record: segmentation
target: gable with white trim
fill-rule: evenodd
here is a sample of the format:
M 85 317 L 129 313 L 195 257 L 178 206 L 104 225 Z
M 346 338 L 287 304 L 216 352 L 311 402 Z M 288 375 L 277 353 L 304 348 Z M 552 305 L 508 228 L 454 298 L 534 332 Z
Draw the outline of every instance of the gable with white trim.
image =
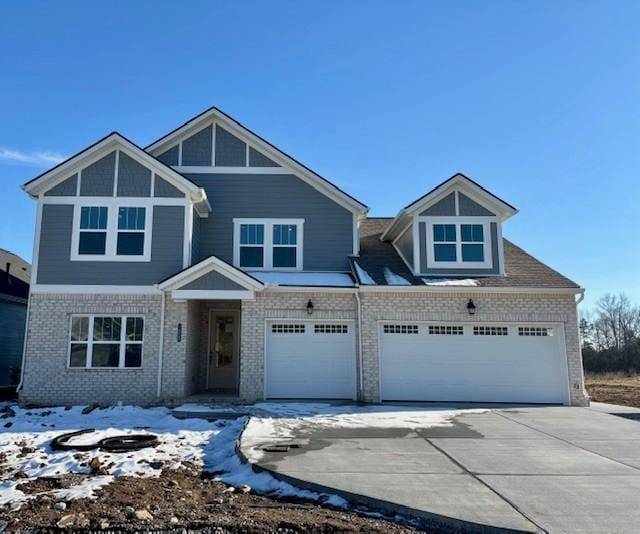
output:
M 267 174 L 292 174 L 316 189 L 356 215 L 361 216 L 367 212 L 368 208 L 330 182 L 297 161 L 216 108 L 211 108 L 145 148 L 151 154 L 182 173 Z

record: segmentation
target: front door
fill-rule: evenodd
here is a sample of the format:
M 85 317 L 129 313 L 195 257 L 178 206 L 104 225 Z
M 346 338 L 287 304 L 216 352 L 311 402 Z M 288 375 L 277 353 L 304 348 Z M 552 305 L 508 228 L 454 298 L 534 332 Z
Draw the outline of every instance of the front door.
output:
M 238 388 L 238 373 L 239 337 L 238 332 L 239 314 L 234 311 L 219 311 L 211 310 L 210 315 L 210 344 L 208 372 L 208 389 L 221 392 L 236 393 Z

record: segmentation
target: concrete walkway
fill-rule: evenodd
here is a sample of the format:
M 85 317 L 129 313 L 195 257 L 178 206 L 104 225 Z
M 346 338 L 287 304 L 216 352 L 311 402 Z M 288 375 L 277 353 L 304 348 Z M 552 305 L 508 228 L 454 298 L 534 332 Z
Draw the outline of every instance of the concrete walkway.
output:
M 285 452 L 265 452 L 255 465 L 297 485 L 339 494 L 371 506 L 464 527 L 470 531 L 505 530 L 533 532 L 629 532 L 640 527 L 640 422 L 612 415 L 601 409 L 558 407 L 515 407 L 456 416 L 453 426 L 422 429 L 358 428 L 301 427 L 300 433 L 284 437 L 274 436 L 264 446 L 294 442 L 302 446 Z M 251 453 L 241 441 L 241 452 Z

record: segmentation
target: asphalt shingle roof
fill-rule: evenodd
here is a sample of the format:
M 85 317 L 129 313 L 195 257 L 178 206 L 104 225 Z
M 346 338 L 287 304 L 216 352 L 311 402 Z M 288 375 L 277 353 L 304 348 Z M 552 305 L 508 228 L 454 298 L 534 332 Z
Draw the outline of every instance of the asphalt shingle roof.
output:
M 503 239 L 504 247 L 505 276 L 481 277 L 473 277 L 479 287 L 514 287 L 547 289 L 552 288 L 580 288 L 578 284 L 552 269 L 506 239 Z M 424 285 L 422 278 L 414 277 L 391 243 L 381 241 L 380 237 L 384 231 L 392 222 L 393 218 L 367 218 L 361 222 L 360 231 L 360 256 L 353 259 L 378 285 L 389 285 L 385 278 L 385 268 L 408 281 L 413 285 Z

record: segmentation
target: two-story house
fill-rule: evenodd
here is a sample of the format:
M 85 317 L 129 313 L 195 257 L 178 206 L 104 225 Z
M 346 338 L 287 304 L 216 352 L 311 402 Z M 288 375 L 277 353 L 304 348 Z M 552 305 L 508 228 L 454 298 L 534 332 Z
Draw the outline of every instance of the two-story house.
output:
M 38 202 L 27 338 L 20 392 L 24 403 L 57 404 L 119 401 L 149 404 L 201 394 L 245 401 L 283 398 L 436 401 L 469 401 L 586 404 L 577 326 L 577 302 L 583 289 L 502 237 L 502 226 L 517 209 L 459 173 L 399 211 L 395 218 L 367 218 L 368 207 L 217 109 L 211 108 L 143 149 L 115 132 L 24 185 L 25 191 Z

